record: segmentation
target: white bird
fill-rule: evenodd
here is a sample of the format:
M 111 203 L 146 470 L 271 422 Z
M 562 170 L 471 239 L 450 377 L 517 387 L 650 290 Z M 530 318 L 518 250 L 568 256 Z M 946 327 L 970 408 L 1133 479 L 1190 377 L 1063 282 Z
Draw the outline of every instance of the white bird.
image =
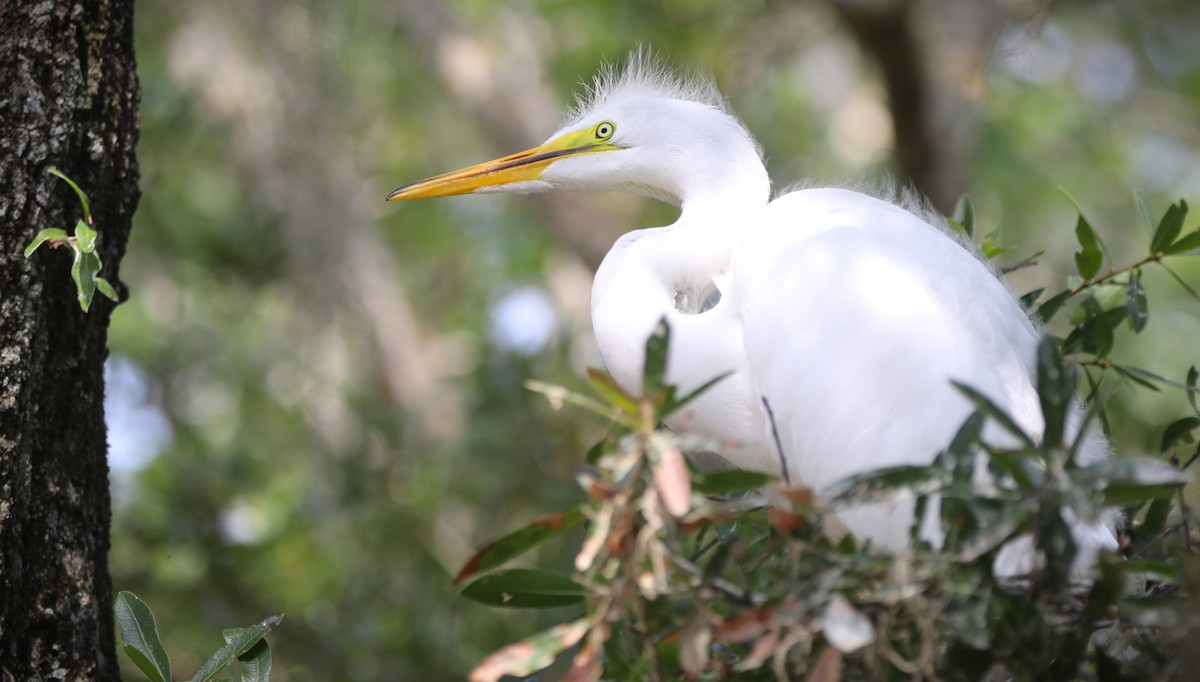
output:
M 479 192 L 540 192 L 558 188 L 624 190 L 680 206 L 680 218 L 671 226 L 636 230 L 619 238 L 597 271 L 592 291 L 592 322 L 602 359 L 619 386 L 640 395 L 645 341 L 664 317 L 672 328 L 666 378 L 686 392 L 727 371 L 732 373 L 667 423 L 673 427 L 745 446 L 727 453 L 734 466 L 779 474 L 785 460 L 787 478 L 821 491 L 847 476 L 887 466 L 928 463 L 944 448 L 974 407 L 950 382 L 970 384 L 1010 413 L 1027 433 L 1041 433 L 1043 422 L 1034 383 L 1035 350 L 1041 333 L 1007 285 L 979 258 L 974 247 L 956 240 L 934 213 L 912 199 L 901 206 L 845 189 L 802 189 L 771 199 L 770 182 L 758 144 L 707 79 L 678 77 L 642 50 L 623 69 L 605 68 L 558 132 L 533 149 L 401 187 L 387 197 L 401 200 Z M 914 510 L 911 500 L 844 510 L 837 518 L 856 536 L 892 552 L 906 548 Z M 1100 518 L 1074 528 L 1088 565 L 1096 548 L 1117 546 L 1109 525 Z M 1079 457 L 1084 463 L 1107 457 L 1107 440 L 1094 434 Z M 1006 573 L 1030 568 L 1030 548 L 1015 549 Z M 777 453 L 762 399 L 770 406 L 784 452 Z M 1005 436 L 993 426 L 984 438 L 999 445 Z

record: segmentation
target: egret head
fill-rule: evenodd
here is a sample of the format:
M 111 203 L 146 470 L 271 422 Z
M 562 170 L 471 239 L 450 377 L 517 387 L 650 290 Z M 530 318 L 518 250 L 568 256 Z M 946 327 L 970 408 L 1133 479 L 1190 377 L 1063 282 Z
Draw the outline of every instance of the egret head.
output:
M 525 151 L 407 185 L 389 194 L 388 201 L 489 192 L 532 193 L 558 188 L 572 188 L 628 191 L 679 205 L 690 198 L 705 195 L 749 192 L 755 200 L 766 201 L 770 186 L 758 146 L 740 122 L 726 109 L 723 99 L 710 80 L 699 78 L 679 78 L 644 49 L 634 53 L 623 69 L 605 68 L 568 116 L 567 122 L 542 145 Z

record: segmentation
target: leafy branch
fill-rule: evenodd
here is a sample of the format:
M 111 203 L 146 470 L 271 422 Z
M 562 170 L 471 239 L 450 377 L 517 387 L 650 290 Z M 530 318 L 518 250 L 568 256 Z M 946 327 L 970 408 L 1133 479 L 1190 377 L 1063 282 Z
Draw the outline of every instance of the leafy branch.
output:
M 87 195 L 76 183 L 56 169 L 51 168 L 47 172 L 61 179 L 70 185 L 78 197 L 85 217 L 77 221 L 72 235 L 62 228 L 52 227 L 41 230 L 23 252 L 27 260 L 44 244 L 48 243 L 51 249 L 65 245 L 71 248 L 74 255 L 71 276 L 77 287 L 77 296 L 81 309 L 88 312 L 96 290 L 113 301 L 118 301 L 118 296 L 111 284 L 97 274 L 103 266 L 96 250 L 97 232 L 92 228 L 93 220 Z

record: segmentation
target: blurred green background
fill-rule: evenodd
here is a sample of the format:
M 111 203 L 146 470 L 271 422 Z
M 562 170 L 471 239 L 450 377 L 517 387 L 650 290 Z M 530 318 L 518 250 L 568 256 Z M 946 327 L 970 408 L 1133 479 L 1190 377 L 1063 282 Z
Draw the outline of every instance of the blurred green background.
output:
M 220 643 L 220 630 L 284 612 L 285 624 L 270 636 L 277 680 L 457 680 L 486 654 L 562 615 L 497 611 L 465 601 L 449 590 L 449 579 L 477 543 L 580 499 L 573 475 L 605 425 L 585 415 L 555 412 L 521 385 L 529 377 L 579 388 L 583 367 L 600 365 L 587 320 L 591 270 L 621 230 L 673 221 L 673 210 L 639 198 L 612 194 L 461 198 L 390 206 L 382 198 L 400 184 L 540 143 L 596 68 L 648 43 L 677 65 L 710 73 L 763 144 L 777 189 L 804 181 L 845 183 L 890 171 L 892 134 L 878 69 L 843 29 L 829 2 L 368 0 L 338 2 L 263 0 L 145 0 L 137 5 L 137 46 L 142 85 L 142 199 L 121 274 L 133 293 L 113 317 L 108 404 L 115 510 L 112 568 L 116 588 L 133 590 L 154 608 L 178 671 L 189 675 Z M 981 231 L 997 227 L 1016 258 L 1045 248 L 1041 265 L 1016 275 L 1017 290 L 1063 285 L 1072 268 L 1074 210 L 1055 185 L 1074 193 L 1121 264 L 1143 255 L 1148 239 L 1130 191 L 1144 189 L 1158 213 L 1181 196 L 1200 205 L 1200 5 L 1189 0 L 1065 3 L 1039 19 L 1040 2 L 935 2 L 913 2 L 913 24 L 949 110 L 945 144 L 980 213 Z M 1199 358 L 1200 306 L 1157 268 L 1144 277 L 1151 299 L 1150 323 L 1128 361 L 1177 380 Z M 1184 415 L 1181 396 L 1122 390 L 1115 399 L 1113 427 L 1120 452 L 1154 454 L 1162 425 Z M 570 542 L 549 545 L 534 561 L 569 570 Z M 1200 281 L 1199 259 L 1182 259 L 1177 269 L 1190 283 Z

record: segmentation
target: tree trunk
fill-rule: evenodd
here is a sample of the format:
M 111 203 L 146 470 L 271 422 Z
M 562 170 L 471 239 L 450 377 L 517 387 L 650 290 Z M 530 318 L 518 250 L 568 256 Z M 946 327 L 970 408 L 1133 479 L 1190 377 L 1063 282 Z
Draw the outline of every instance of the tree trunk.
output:
M 917 189 L 942 213 L 949 214 L 970 184 L 970 160 L 974 151 L 976 113 L 995 39 L 1007 21 L 1029 21 L 1015 7 L 1007 10 L 1000 4 L 985 2 L 894 0 L 886 3 L 873 0 L 834 0 L 833 5 L 840 19 L 866 55 L 877 64 L 887 94 L 893 124 L 896 168 L 901 180 Z
M 88 313 L 81 311 L 70 274 L 71 250 L 42 248 L 27 260 L 22 251 L 40 229 L 59 226 L 70 232 L 83 213 L 71 187 L 46 171 L 57 167 L 89 194 L 104 276 L 121 292 L 118 271 L 139 194 L 135 150 L 139 93 L 133 50 L 132 0 L 0 0 L 0 263 L 0 681 L 118 679 L 107 555 L 110 543 L 110 507 L 103 404 L 107 330 L 114 304 L 97 294 Z

